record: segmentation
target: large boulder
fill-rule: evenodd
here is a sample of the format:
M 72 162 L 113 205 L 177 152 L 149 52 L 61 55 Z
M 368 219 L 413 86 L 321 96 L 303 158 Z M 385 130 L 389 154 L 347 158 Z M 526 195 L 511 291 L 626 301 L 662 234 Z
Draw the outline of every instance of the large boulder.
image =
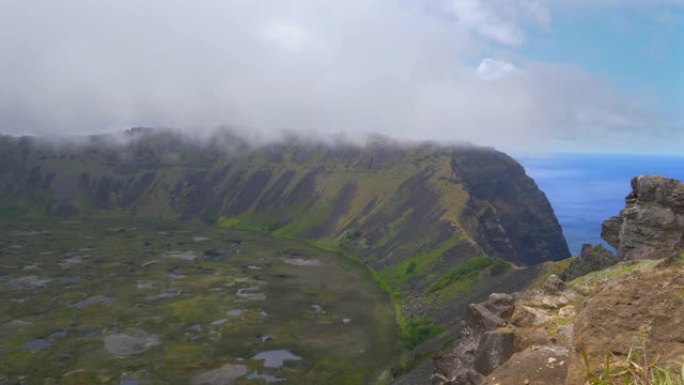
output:
M 431 382 L 436 385 L 476 385 L 481 383 L 485 375 L 490 373 L 500 365 L 507 361 L 514 352 L 515 337 L 510 330 L 501 330 L 508 325 L 507 319 L 513 314 L 515 299 L 508 294 L 494 293 L 484 302 L 470 305 L 464 318 L 459 343 L 449 352 L 436 356 L 434 360 L 435 368 Z
M 478 348 L 475 354 L 475 369 L 480 373 L 486 375 L 491 373 L 497 368 L 506 362 L 514 354 L 515 340 L 515 336 L 512 330 L 507 329 L 499 330 L 486 332 L 480 340 Z
M 632 192 L 626 197 L 626 207 L 620 212 L 619 216 L 611 217 L 603 223 L 602 232 L 602 238 L 617 250 L 618 259 L 625 260 L 675 258 L 684 250 L 684 185 L 677 180 L 658 176 L 640 176 L 632 180 Z
M 573 259 L 569 266 L 563 273 L 561 277 L 564 281 L 570 281 L 594 271 L 602 270 L 618 262 L 618 260 L 610 251 L 600 244 L 593 246 L 590 244 L 584 244 L 580 254 L 577 258 Z
M 510 360 L 500 367 L 484 380 L 483 385 L 521 384 L 532 385 L 559 385 L 564 384 L 568 369 L 568 363 L 570 359 L 569 350 L 564 346 L 550 344 L 527 350 L 517 353 L 512 356 Z

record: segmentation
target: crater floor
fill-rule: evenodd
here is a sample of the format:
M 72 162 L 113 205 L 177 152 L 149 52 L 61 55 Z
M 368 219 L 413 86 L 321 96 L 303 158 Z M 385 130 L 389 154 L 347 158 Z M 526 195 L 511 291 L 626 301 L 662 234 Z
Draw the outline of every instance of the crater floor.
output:
M 203 223 L 142 221 L 117 217 L 113 219 L 0 221 L 0 382 L 36 384 L 163 384 L 167 383 L 208 384 L 260 384 L 272 382 L 298 384 L 352 384 L 375 383 L 398 353 L 398 330 L 389 300 L 362 266 L 335 254 L 295 241 L 278 239 L 255 233 L 221 229 Z

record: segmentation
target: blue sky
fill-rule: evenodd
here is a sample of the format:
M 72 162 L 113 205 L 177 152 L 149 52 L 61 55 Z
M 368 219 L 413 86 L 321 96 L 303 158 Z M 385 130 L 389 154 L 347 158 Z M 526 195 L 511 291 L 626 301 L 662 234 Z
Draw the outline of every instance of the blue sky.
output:
M 313 135 L 343 134 L 357 141 L 374 132 L 402 139 L 458 142 L 467 141 L 514 151 L 561 151 L 679 153 L 684 145 L 684 0 L 201 0 L 117 0 L 0 0 L 0 129 L 0 133 L 69 135 L 122 130 L 132 126 L 163 126 L 198 132 L 226 124 L 268 138 L 281 136 L 284 130 L 304 131 Z
M 531 34 L 528 42 L 520 51 L 529 57 L 539 60 L 567 63 L 577 65 L 608 79 L 626 92 L 652 95 L 654 105 L 673 115 L 677 120 L 684 121 L 684 11 L 682 6 L 657 4 L 649 6 L 579 8 L 571 9 L 556 6 L 552 26 L 544 30 L 538 29 Z

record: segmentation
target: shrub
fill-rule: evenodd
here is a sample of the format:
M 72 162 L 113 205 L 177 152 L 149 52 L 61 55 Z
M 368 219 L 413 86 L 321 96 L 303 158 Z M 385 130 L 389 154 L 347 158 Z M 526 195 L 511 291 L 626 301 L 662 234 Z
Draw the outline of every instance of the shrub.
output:
M 486 256 L 480 256 L 478 257 L 471 258 L 442 274 L 429 288 L 429 292 L 436 292 L 448 286 L 453 283 L 466 280 L 471 280 L 476 279 L 480 272 L 492 264 L 492 259 Z
M 508 262 L 502 259 L 497 258 L 493 262 L 490 268 L 490 272 L 492 276 L 498 276 L 504 273 L 510 269 L 512 265 Z
M 407 321 L 402 329 L 404 343 L 407 348 L 411 349 L 419 345 L 430 338 L 439 334 L 442 330 L 440 327 L 432 322 L 428 316 L 421 316 L 419 317 L 414 317 Z
M 411 262 L 407 267 L 405 271 L 405 275 L 407 275 L 407 276 L 413 273 L 415 270 L 417 266 L 416 262 Z

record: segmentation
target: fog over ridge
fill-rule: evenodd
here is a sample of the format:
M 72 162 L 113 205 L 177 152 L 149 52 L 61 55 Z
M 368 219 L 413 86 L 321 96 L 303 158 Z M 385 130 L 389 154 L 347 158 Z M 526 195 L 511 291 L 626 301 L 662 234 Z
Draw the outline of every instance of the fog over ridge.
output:
M 378 133 L 404 139 L 463 141 L 507 147 L 526 147 L 568 141 L 628 142 L 647 133 L 656 144 L 665 133 L 653 129 L 670 124 L 651 112 L 640 95 L 628 95 L 603 78 L 571 65 L 531 60 L 513 50 L 526 42 L 524 24 L 548 29 L 553 19 L 548 1 L 461 1 L 429 0 L 416 2 L 382 0 L 322 1 L 289 0 L 279 1 L 206 0 L 198 3 L 179 0 L 132 1 L 66 0 L 58 2 L 32 0 L 0 2 L 0 92 L 0 133 L 64 135 L 117 131 L 133 126 L 186 127 L 188 131 L 203 131 L 225 124 L 269 136 L 287 129 L 328 135 L 341 132 L 352 137 Z

